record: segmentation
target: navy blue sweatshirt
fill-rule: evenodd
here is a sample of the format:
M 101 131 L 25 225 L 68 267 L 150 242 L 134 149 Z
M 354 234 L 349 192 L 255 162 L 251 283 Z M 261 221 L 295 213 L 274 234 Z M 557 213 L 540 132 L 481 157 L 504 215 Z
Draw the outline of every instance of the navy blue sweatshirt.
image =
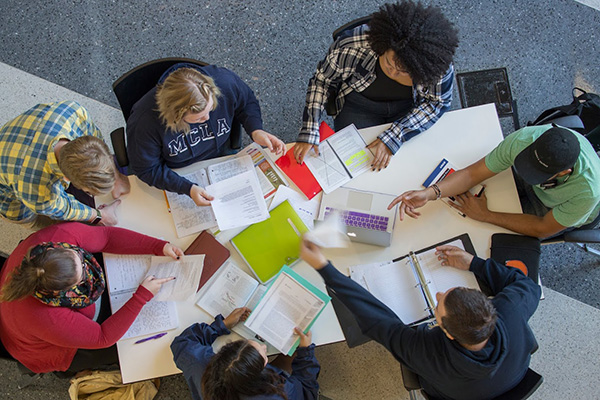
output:
M 486 261 L 475 257 L 471 263 L 470 269 L 491 288 L 494 297 L 492 301 L 498 315 L 496 329 L 483 349 L 479 351 L 469 351 L 453 340 L 449 339 L 439 327 L 431 329 L 422 325 L 415 329 L 404 324 L 391 310 L 358 284 L 342 274 L 330 263 L 319 271 L 325 282 L 354 315 L 364 334 L 386 347 L 396 359 L 418 374 L 424 390 L 432 396 L 447 399 L 485 399 L 492 398 L 509 390 L 519 383 L 529 366 L 531 352 L 538 345 L 527 321 L 537 308 L 541 292 L 539 286 L 516 269 L 503 266 L 490 259 Z
M 231 333 L 224 324 L 222 315 L 217 315 L 214 322 L 210 325 L 203 323 L 196 323 L 189 327 L 173 340 L 171 347 L 175 364 L 182 370 L 194 400 L 202 400 L 201 391 L 201 379 L 207 366 L 214 355 L 212 344 L 219 336 Z M 279 368 L 269 364 L 265 367 L 286 378 L 284 390 L 289 400 L 317 400 L 319 388 L 317 380 L 320 371 L 320 367 L 313 352 L 316 345 L 312 344 L 308 347 L 299 347 L 292 362 L 292 375 L 288 374 Z M 280 400 L 282 396 L 274 395 L 257 395 L 253 396 L 243 396 L 243 400 Z
M 187 134 L 171 131 L 161 122 L 155 97 L 157 88 L 155 87 L 142 97 L 133 107 L 127 122 L 127 149 L 131 169 L 141 180 L 152 186 L 172 192 L 189 195 L 193 183 L 173 172 L 171 168 L 180 168 L 199 161 L 219 156 L 230 134 L 233 119 L 241 123 L 248 134 L 263 127 L 259 103 L 251 89 L 232 71 L 212 65 L 201 67 L 191 64 L 176 64 L 164 73 L 159 82 L 160 83 L 176 69 L 185 67 L 197 69 L 203 74 L 211 77 L 221 92 L 216 110 L 210 112 L 210 119 L 204 123 L 190 124 L 191 131 Z

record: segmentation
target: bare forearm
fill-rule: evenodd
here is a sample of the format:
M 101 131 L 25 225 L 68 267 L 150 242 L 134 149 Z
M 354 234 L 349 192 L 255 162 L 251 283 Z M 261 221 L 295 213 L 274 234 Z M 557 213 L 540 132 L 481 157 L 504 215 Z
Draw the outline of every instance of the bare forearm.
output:
M 489 211 L 482 221 L 508 229 L 517 233 L 533 237 L 544 238 L 550 236 L 559 232 L 566 228 L 559 225 L 555 225 L 549 226 L 546 220 L 546 217 L 540 217 L 528 214 L 518 214 L 497 212 Z
M 455 172 L 448 176 L 442 181 L 438 185 L 441 192 L 441 196 L 444 197 L 454 196 L 458 194 L 464 193 L 476 185 L 481 182 L 469 169 L 463 169 Z

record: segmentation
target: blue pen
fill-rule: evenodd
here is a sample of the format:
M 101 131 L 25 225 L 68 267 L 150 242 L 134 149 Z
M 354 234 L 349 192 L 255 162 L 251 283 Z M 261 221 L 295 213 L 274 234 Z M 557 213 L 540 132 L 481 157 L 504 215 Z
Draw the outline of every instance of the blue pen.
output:
M 168 332 L 164 332 L 156 335 L 152 336 L 139 340 L 134 343 L 135 344 L 143 343 L 150 340 L 158 339 L 166 335 L 167 333 Z

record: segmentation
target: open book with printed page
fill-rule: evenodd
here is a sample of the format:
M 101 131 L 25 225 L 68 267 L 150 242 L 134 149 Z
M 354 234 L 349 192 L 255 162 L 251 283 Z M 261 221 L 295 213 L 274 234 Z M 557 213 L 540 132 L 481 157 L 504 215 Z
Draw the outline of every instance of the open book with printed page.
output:
M 351 278 L 357 282 L 386 305 L 406 324 L 418 324 L 431 321 L 434 317 L 434 310 L 437 305 L 436 293 L 446 291 L 451 288 L 461 286 L 480 290 L 479 285 L 475 276 L 472 272 L 441 265 L 441 262 L 435 254 L 437 245 L 452 245 L 460 248 L 476 256 L 475 250 L 467 233 L 444 241 L 387 262 L 353 266 L 349 268 Z
M 278 187 L 282 185 L 288 186 L 288 182 L 284 176 L 265 153 L 261 146 L 256 143 L 252 143 L 233 157 L 215 159 L 212 165 L 181 176 L 204 188 L 250 171 L 254 171 L 256 176 L 256 186 L 260 187 L 260 191 L 265 200 L 274 196 Z M 178 238 L 184 237 L 208 229 L 216 227 L 218 222 L 212 207 L 198 207 L 189 196 L 165 191 L 168 208 L 172 215 Z
M 229 260 L 212 279 L 202 292 L 196 304 L 213 317 L 220 314 L 226 317 L 237 307 L 247 307 L 253 311 L 245 322 L 238 323 L 232 330 L 241 336 L 249 339 L 263 341 L 270 347 L 269 353 L 274 353 L 273 349 L 287 355 L 292 355 L 299 343 L 299 337 L 294 334 L 294 327 L 298 327 L 307 333 L 330 300 L 328 296 L 285 265 L 276 277 L 268 284 L 261 284 Z

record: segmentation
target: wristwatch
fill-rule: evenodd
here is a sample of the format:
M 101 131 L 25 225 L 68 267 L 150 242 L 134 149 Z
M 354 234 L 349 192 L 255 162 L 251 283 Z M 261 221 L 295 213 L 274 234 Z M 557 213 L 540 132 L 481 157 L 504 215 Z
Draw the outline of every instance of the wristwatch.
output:
M 100 211 L 98 210 L 96 210 L 97 214 L 97 216 L 91 223 L 91 225 L 98 225 L 102 219 L 102 216 Z

